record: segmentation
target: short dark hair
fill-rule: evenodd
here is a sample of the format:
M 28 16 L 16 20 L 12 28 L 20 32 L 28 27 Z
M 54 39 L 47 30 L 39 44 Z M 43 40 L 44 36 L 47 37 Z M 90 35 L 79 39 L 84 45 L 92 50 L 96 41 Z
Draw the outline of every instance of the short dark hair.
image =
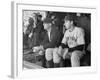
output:
M 73 24 L 76 25 L 77 23 L 76 19 L 77 21 L 77 19 L 75 15 L 73 14 L 67 14 L 64 19 L 64 21 L 69 20 L 69 21 L 73 21 Z
M 75 19 L 75 17 L 73 15 L 69 14 L 67 14 L 64 19 L 65 20 L 74 21 Z

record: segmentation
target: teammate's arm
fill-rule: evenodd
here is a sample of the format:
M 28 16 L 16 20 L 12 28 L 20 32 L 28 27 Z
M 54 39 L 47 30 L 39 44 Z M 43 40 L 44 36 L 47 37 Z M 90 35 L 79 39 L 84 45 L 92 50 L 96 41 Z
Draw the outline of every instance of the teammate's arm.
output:
M 65 32 L 65 33 L 60 46 L 59 45 L 58 53 L 60 56 L 62 52 L 61 52 L 63 48 L 68 47 L 67 45 L 66 47 L 66 41 L 67 43 L 66 37 L 66 33 L 68 32 Z

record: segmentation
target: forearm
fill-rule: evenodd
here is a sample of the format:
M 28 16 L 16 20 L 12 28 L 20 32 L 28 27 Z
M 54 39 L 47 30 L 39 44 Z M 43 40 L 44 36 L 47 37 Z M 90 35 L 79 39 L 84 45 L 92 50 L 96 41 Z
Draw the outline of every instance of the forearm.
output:
M 68 45 L 66 45 L 63 43 L 62 42 L 60 46 L 63 48 L 69 48 Z
M 84 45 L 85 44 L 81 45 L 71 48 L 68 49 L 69 52 L 73 52 L 74 50 L 78 50 L 82 51 L 84 49 Z

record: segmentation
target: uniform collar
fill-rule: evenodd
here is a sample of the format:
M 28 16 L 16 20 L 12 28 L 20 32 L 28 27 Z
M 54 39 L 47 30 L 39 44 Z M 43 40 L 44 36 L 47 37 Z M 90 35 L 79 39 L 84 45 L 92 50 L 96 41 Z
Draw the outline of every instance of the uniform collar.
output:
M 69 28 L 69 32 L 71 32 L 75 29 L 74 25 L 70 30 Z

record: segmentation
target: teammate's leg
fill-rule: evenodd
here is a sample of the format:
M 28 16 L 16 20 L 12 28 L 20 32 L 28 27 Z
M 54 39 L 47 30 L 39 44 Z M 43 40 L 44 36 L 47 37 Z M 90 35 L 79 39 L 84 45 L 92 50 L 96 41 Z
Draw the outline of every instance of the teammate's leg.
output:
M 55 48 L 53 52 L 53 57 L 54 67 L 60 67 L 60 64 L 61 56 L 59 56 L 58 52 L 58 48 Z
M 53 50 L 55 49 L 51 48 L 47 48 L 49 49 L 46 49 L 45 53 L 45 57 L 47 62 L 47 68 L 52 68 L 53 66 Z
M 83 54 L 82 51 L 73 51 L 71 55 L 71 65 L 72 67 L 76 67 L 80 66 L 80 59 Z

